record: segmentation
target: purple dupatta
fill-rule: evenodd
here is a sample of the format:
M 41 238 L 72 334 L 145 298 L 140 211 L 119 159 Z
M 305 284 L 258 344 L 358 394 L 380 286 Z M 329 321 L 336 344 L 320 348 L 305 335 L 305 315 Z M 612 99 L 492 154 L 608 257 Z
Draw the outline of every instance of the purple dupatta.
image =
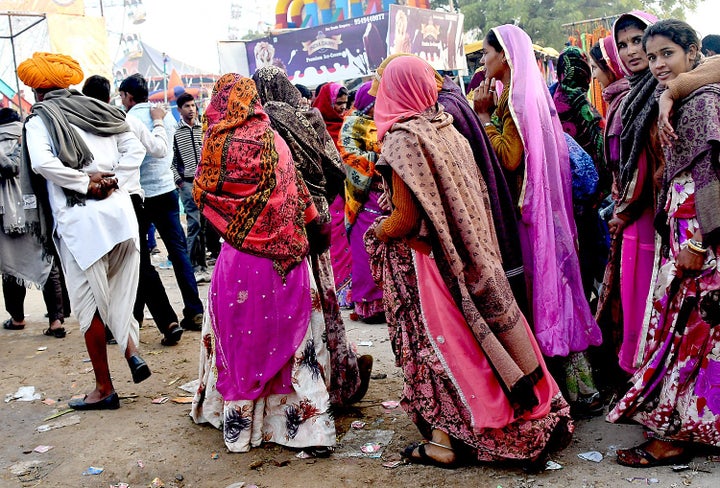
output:
M 573 219 L 570 166 L 567 146 L 553 100 L 538 68 L 529 36 L 521 29 L 512 25 L 504 25 L 493 29 L 505 53 L 512 72 L 509 103 L 512 115 L 523 141 L 525 164 L 525 175 L 520 199 L 521 213 L 519 228 L 525 264 L 525 271 L 531 293 L 534 331 L 542 352 L 547 356 L 567 356 L 572 352 L 579 352 L 602 342 L 601 332 L 594 319 L 584 295 L 575 245 L 576 229 Z

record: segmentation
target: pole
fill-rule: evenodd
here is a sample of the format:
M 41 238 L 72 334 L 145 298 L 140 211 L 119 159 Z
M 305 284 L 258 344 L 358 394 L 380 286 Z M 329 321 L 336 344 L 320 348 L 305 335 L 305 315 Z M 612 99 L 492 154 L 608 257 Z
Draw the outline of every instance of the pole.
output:
M 167 63 L 168 59 L 166 53 L 162 52 L 163 58 L 163 79 L 164 101 L 166 107 L 168 103 L 167 84 Z
M 10 38 L 13 60 L 13 64 L 16 68 L 15 70 L 16 90 L 17 104 L 19 108 L 19 113 L 22 120 L 23 117 L 23 110 L 21 98 L 20 93 L 20 83 L 19 78 L 17 72 L 17 67 L 16 52 L 15 48 L 13 28 L 12 23 L 12 16 L 8 15 L 9 30 Z
M 100 10 L 101 17 L 104 17 L 104 13 L 103 2 L 102 0 L 99 0 Z

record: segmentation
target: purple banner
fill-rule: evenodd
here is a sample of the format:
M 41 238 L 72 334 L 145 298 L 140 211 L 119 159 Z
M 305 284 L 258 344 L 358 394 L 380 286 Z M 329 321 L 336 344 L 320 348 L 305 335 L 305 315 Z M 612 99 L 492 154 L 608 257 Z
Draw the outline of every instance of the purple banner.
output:
M 374 14 L 350 19 L 317 27 L 308 28 L 247 42 L 246 47 L 250 75 L 259 68 L 268 65 L 275 65 L 285 69 L 291 82 L 313 86 L 325 82 L 346 80 L 371 75 L 387 54 L 387 45 L 388 15 L 386 11 Z

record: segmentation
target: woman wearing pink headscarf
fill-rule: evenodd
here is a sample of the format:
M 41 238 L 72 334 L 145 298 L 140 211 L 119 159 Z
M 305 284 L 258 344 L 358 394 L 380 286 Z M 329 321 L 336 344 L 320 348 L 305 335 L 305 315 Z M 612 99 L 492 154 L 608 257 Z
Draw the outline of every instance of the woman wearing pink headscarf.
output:
M 577 410 L 583 413 L 601 414 L 602 406 L 586 355 L 587 348 L 602 343 L 601 332 L 594 319 L 584 295 L 576 249 L 576 230 L 573 218 L 570 167 L 567 143 L 551 96 L 537 65 L 530 37 L 521 29 L 511 24 L 493 28 L 485 38 L 483 59 L 487 73 L 486 80 L 475 92 L 474 107 L 506 172 L 508 183 L 515 194 L 519 215 L 518 225 L 531 306 L 534 332 L 543 354 L 548 357 L 561 357 L 565 372 L 565 391 Z M 495 104 L 496 81 L 502 82 L 504 89 Z
M 407 447 L 402 454 L 412 462 L 449 467 L 459 464 L 459 449 L 476 461 L 512 460 L 540 464 L 548 450 L 569 437 L 573 429 L 568 406 L 546 368 L 538 346 L 514 298 L 502 266 L 488 202 L 487 189 L 468 143 L 452 125 L 452 119 L 437 102 L 438 92 L 433 69 L 417 56 L 404 56 L 388 63 L 379 85 L 375 114 L 378 136 L 383 142 L 378 168 L 392 183 L 390 216 L 378 219 L 365 236 L 375 279 L 382 284 L 391 341 L 397 364 L 403 369 L 405 383 L 401 404 L 427 440 Z
M 596 318 L 604 334 L 603 349 L 607 354 L 598 355 L 601 364 L 594 365 L 604 371 L 609 386 L 619 391 L 625 391 L 628 376 L 626 371 L 633 362 L 637 342 L 630 339 L 637 334 L 624 329 L 623 313 L 620 294 L 620 279 L 622 234 L 612 239 L 608 261 L 598 299 Z M 620 107 L 630 89 L 630 83 L 624 75 L 614 37 L 610 35 L 597 42 L 590 50 L 590 62 L 593 75 L 603 88 L 602 97 L 607 104 L 606 123 L 604 134 L 604 167 L 612 176 L 614 181 L 617 177 L 620 165 L 620 139 L 623 126 Z M 618 193 L 615 186 L 613 193 Z

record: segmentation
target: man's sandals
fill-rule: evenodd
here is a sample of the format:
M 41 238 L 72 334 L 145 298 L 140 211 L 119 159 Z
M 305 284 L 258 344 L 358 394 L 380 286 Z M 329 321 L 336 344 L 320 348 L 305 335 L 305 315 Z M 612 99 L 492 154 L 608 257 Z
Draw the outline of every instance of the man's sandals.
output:
M 454 452 L 452 447 L 441 444 L 431 441 L 423 441 L 419 443 L 414 443 L 405 448 L 401 453 L 402 457 L 411 463 L 433 466 L 448 469 L 454 469 L 460 466 L 460 463 L 457 458 L 453 461 L 449 463 L 439 461 L 429 456 L 426 451 L 426 445 L 429 444 L 435 446 Z M 413 455 L 417 449 L 418 456 Z
M 685 448 L 678 454 L 665 457 L 657 458 L 646 449 L 653 441 L 652 439 L 636 447 L 624 450 L 617 450 L 617 463 L 624 466 L 636 468 L 647 468 L 661 466 L 666 466 L 680 464 L 685 464 L 690 461 L 694 457 L 691 449 Z

